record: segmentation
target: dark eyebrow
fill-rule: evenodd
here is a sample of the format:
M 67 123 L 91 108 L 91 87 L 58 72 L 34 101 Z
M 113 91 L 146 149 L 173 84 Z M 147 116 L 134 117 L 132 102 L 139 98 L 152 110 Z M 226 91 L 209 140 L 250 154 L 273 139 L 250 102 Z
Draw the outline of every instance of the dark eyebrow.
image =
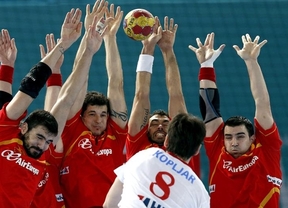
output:
M 40 137 L 46 140 L 46 137 L 43 135 L 38 133 L 36 134 L 39 138 Z
M 239 132 L 234 135 L 245 135 L 245 132 Z M 233 134 L 224 134 L 224 136 L 231 136 Z

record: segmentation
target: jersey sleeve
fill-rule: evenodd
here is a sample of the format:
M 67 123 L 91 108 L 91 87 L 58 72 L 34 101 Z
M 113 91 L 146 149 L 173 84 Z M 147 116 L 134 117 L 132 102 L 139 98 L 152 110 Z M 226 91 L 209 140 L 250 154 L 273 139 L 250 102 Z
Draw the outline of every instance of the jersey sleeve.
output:
M 209 158 L 215 158 L 215 154 L 216 156 L 224 145 L 223 136 L 223 131 L 224 123 L 222 123 L 214 133 L 211 137 L 205 137 L 204 142 L 206 153 Z
M 126 157 L 128 161 L 133 155 L 134 155 L 141 150 L 141 148 L 143 144 L 148 138 L 147 139 L 148 123 L 139 133 L 134 136 L 132 136 L 129 134 L 127 135 L 126 146 Z
M 282 141 L 280 138 L 280 135 L 277 127 L 275 121 L 273 124 L 270 129 L 264 130 L 256 119 L 254 119 L 255 127 L 255 133 L 256 139 L 260 141 L 261 144 L 267 146 L 267 148 L 271 148 L 271 150 L 275 150 L 278 151 L 281 149 Z
M 124 178 L 125 173 L 124 175 L 126 164 L 124 164 L 114 170 L 114 172 L 117 176 L 119 180 L 123 183 L 124 183 L 124 180 L 125 176 Z

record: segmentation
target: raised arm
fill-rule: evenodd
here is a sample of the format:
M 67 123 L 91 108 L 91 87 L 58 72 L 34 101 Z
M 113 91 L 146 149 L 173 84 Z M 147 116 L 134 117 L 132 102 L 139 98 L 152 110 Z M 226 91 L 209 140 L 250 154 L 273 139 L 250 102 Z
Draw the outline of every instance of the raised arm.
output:
M 61 34 L 61 38 L 52 51 L 45 56 L 37 65 L 33 67 L 27 75 L 22 79 L 19 90 L 11 101 L 7 106 L 6 110 L 7 116 L 11 119 L 18 119 L 27 109 L 32 102 L 38 95 L 41 90 L 52 73 L 53 68 L 60 57 L 79 37 L 81 32 L 82 23 L 80 22 L 81 12 L 79 9 L 71 9 L 71 11 L 67 13 L 64 22 L 62 26 Z
M 65 54 L 61 55 L 56 64 L 54 67 L 52 75 L 49 78 L 46 83 L 47 88 L 46 91 L 44 106 L 44 110 L 51 111 L 52 108 L 56 102 L 62 85 L 61 67 L 63 63 L 64 59 L 64 55 Z M 54 48 L 56 44 L 54 36 L 54 34 L 47 34 L 45 38 L 47 53 L 49 53 Z M 45 49 L 43 45 L 41 43 L 40 45 L 40 50 L 41 58 L 43 59 L 46 55 Z
M 159 40 L 158 45 L 159 46 L 163 56 L 166 72 L 166 84 L 168 92 L 169 97 L 168 108 L 169 116 L 172 118 L 179 113 L 187 112 L 184 96 L 183 95 L 181 81 L 179 69 L 173 47 L 174 46 L 175 38 L 178 26 L 177 24 L 174 24 L 174 19 L 172 18 L 169 19 L 166 15 L 164 21 L 164 29 L 162 34 L 162 38 Z
M 223 121 L 222 117 L 220 113 L 220 100 L 218 91 L 216 83 L 216 79 L 213 62 L 218 58 L 225 46 L 223 43 L 217 50 L 214 50 L 214 33 L 212 33 L 207 35 L 205 41 L 203 45 L 199 38 L 196 38 L 196 43 L 197 41 L 198 48 L 189 45 L 190 49 L 195 52 L 197 60 L 201 66 L 199 73 L 199 78 L 198 76 L 200 87 L 200 99 L 199 103 L 202 116 L 205 123 L 206 129 L 206 136 L 210 138 L 216 130 Z
M 1 62 L 0 69 L 0 109 L 6 102 L 10 102 L 12 99 L 12 86 L 14 70 L 14 67 L 17 55 L 17 50 L 14 37 L 11 40 L 8 30 L 3 29 L 1 30 L 0 39 L 0 64 Z
M 86 13 L 84 22 L 85 32 L 87 32 L 95 17 L 97 17 L 98 20 L 102 18 L 106 9 L 107 9 L 108 2 L 103 0 L 96 0 L 91 12 L 90 4 L 86 4 Z M 68 120 L 74 117 L 76 114 L 82 107 L 82 106 L 87 92 L 88 82 L 88 75 L 86 81 L 78 95 L 78 96 L 70 110 L 69 114 L 67 118 Z M 78 49 L 75 57 L 73 70 L 74 70 L 82 54 L 85 49 L 85 45 L 81 42 L 85 40 L 83 39 L 82 39 Z
M 52 109 L 51 113 L 54 115 L 58 123 L 58 137 L 61 136 L 63 130 L 69 114 L 70 110 L 78 96 L 83 86 L 86 82 L 87 78 L 94 54 L 98 51 L 102 43 L 102 37 L 105 33 L 105 28 L 101 34 L 96 31 L 96 23 L 99 23 L 96 15 L 93 21 L 88 30 L 84 35 L 82 39 L 81 44 L 84 44 L 84 47 L 82 45 L 78 46 L 84 48 L 83 53 L 80 55 L 79 59 L 72 72 L 62 87 L 58 98 L 56 103 Z M 58 141 L 57 138 L 54 144 Z M 60 148 L 59 146 L 55 148 Z
M 267 129 L 271 127 L 274 121 L 272 114 L 269 95 L 263 75 L 260 67 L 258 63 L 258 57 L 260 53 L 262 46 L 266 44 L 268 40 L 264 40 L 258 44 L 260 37 L 256 36 L 254 40 L 252 40 L 249 34 L 247 34 L 242 36 L 243 48 L 241 49 L 236 45 L 233 46 L 239 56 L 243 59 L 245 63 L 247 68 L 250 81 L 250 86 L 251 90 L 255 103 L 256 108 L 255 113 L 255 117 L 261 126 L 265 129 Z
M 154 55 L 155 46 L 162 36 L 162 29 L 160 25 L 157 17 L 155 17 L 156 22 L 154 26 L 152 35 L 147 39 L 142 42 L 143 46 L 138 62 L 136 72 L 137 73 L 136 78 L 135 94 L 134 97 L 131 113 L 128 123 L 128 132 L 131 136 L 135 136 L 149 121 L 150 107 L 150 86 L 152 70 L 153 63 L 154 59 L 153 55 Z
M 117 44 L 116 35 L 122 20 L 123 12 L 119 6 L 118 6 L 116 10 L 116 14 L 114 14 L 114 4 L 111 3 L 109 11 L 108 9 L 105 14 L 106 18 L 112 18 L 112 20 L 108 26 L 107 25 L 106 33 L 103 38 L 104 40 L 106 55 L 106 68 L 108 76 L 108 81 L 107 98 L 109 99 L 110 107 L 110 116 L 121 128 L 125 128 L 127 124 L 128 119 L 127 113 L 127 109 L 124 92 L 123 85 L 123 76 L 122 65 L 120 56 Z

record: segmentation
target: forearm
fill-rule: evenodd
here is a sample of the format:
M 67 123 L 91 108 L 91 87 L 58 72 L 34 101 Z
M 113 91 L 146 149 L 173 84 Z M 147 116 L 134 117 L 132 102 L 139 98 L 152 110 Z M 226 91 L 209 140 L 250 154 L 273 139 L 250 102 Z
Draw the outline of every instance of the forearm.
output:
M 250 61 L 245 61 L 245 63 L 247 67 L 248 72 L 250 81 L 250 86 L 253 98 L 254 98 L 256 108 L 255 113 L 255 117 L 261 126 L 265 129 L 269 129 L 272 125 L 274 121 L 272 114 L 269 95 L 263 75 L 260 67 L 257 61 L 258 60 L 248 60 Z
M 113 85 L 117 88 L 121 87 L 123 80 L 122 65 L 120 56 L 117 44 L 117 41 L 115 36 L 110 36 L 106 37 L 105 35 L 104 44 L 105 42 L 106 60 L 106 66 L 109 82 L 109 86 Z
M 270 105 L 269 96 L 265 81 L 259 64 L 257 60 L 246 60 L 245 63 L 248 71 L 250 82 L 250 86 L 252 94 L 256 104 L 257 106 L 257 103 L 261 104 Z
M 165 53 L 163 53 L 163 57 L 166 71 L 166 83 L 169 96 L 170 95 L 182 95 L 182 90 L 180 74 L 178 64 L 173 50 L 170 51 Z
M 166 84 L 169 97 L 168 105 L 168 109 L 170 117 L 172 118 L 178 114 L 179 113 L 186 113 L 187 111 L 186 105 L 184 97 L 182 90 L 181 79 L 179 69 L 177 62 L 176 57 L 173 50 L 170 50 L 164 53 L 162 51 L 166 72 Z
M 51 69 L 54 68 L 54 67 L 59 59 L 62 55 L 64 53 L 65 49 L 61 41 L 59 41 L 56 45 L 52 50 L 52 51 L 47 54 L 41 61 L 43 63 L 44 63 L 50 67 Z
M 137 134 L 147 123 L 149 118 L 150 110 L 150 86 L 152 70 L 153 62 L 154 58 L 150 55 L 145 54 L 147 55 L 140 54 L 138 62 L 136 72 L 137 72 L 136 79 L 135 94 L 132 107 L 131 114 L 129 119 L 128 128 L 129 134 L 133 136 Z
M 220 111 L 220 98 L 218 90 L 216 84 L 216 78 L 214 68 L 207 68 L 203 67 L 201 68 L 200 68 L 198 77 L 200 90 L 199 88 L 199 106 L 202 117 L 206 127 L 206 136 L 208 137 L 212 135 L 216 130 L 222 122 L 222 117 Z
M 74 103 L 77 96 L 80 91 L 87 80 L 88 79 L 88 75 L 92 60 L 94 54 L 90 51 L 88 50 L 84 50 L 80 57 L 79 61 L 78 62 L 75 66 L 72 73 L 68 78 L 64 84 L 61 91 L 61 95 L 58 96 L 60 97 L 65 96 L 67 100 L 70 100 L 72 105 Z M 63 96 L 62 92 L 63 90 L 64 94 Z M 65 94 L 70 94 L 68 95 L 70 96 L 66 95 Z

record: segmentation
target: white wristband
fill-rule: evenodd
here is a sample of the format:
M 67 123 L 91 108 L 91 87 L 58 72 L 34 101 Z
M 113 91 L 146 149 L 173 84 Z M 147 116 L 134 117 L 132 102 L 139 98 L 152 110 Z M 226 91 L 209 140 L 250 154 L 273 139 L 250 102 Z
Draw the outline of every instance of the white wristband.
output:
M 146 54 L 140 54 L 137 65 L 136 72 L 148 72 L 152 74 L 153 63 L 154 61 L 154 57 L 150 55 Z
M 218 57 L 221 53 L 223 51 L 219 50 L 217 50 L 213 53 L 212 57 L 201 64 L 201 67 L 213 67 L 213 64 L 214 62 Z

